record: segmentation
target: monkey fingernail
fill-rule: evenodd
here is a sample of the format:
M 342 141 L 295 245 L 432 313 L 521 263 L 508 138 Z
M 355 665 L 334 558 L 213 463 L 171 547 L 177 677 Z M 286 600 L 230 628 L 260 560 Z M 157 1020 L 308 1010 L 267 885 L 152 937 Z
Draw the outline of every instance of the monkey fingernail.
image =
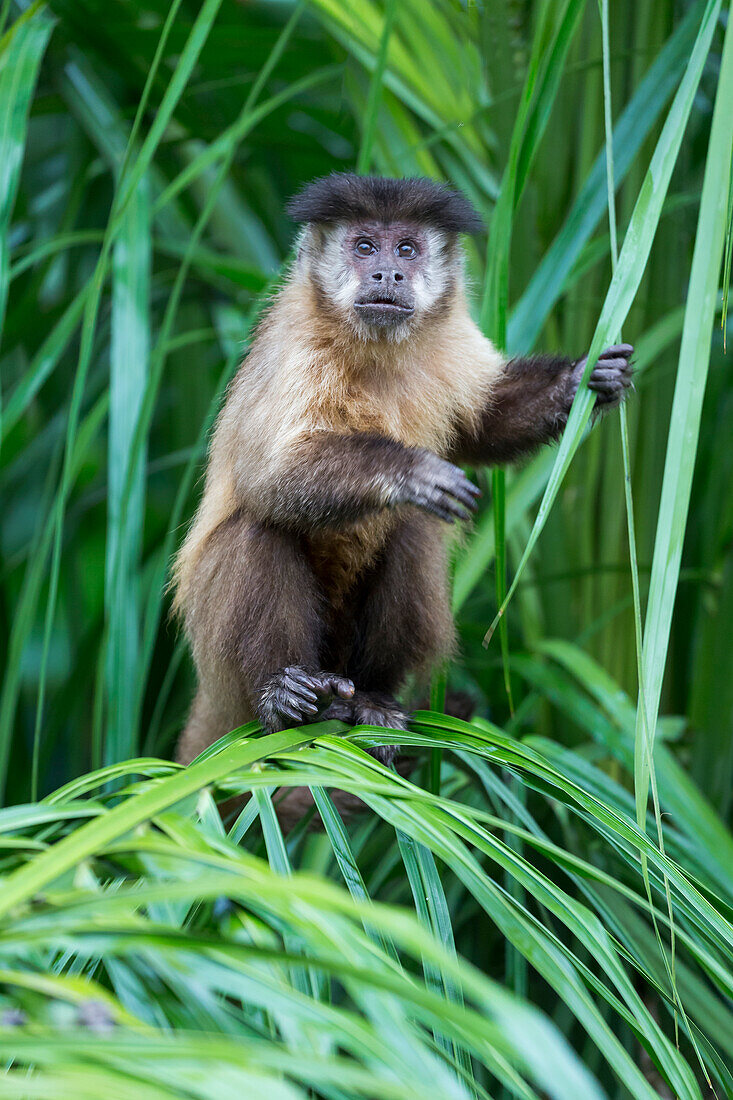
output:
M 291 718 L 297 723 L 302 723 L 302 714 L 294 709 L 286 706 L 281 706 L 279 709 L 281 715 L 286 719 Z

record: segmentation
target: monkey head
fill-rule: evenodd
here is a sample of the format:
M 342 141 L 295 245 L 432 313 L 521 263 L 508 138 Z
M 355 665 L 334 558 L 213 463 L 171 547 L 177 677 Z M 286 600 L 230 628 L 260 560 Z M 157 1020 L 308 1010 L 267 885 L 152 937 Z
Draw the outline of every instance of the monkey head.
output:
M 312 183 L 289 203 L 290 214 L 307 225 L 300 239 L 299 260 L 306 275 L 312 282 L 321 309 L 339 321 L 360 339 L 400 341 L 410 336 L 426 319 L 443 311 L 454 293 L 462 262 L 458 232 L 475 232 L 482 224 L 465 196 L 429 179 L 391 179 L 335 174 Z

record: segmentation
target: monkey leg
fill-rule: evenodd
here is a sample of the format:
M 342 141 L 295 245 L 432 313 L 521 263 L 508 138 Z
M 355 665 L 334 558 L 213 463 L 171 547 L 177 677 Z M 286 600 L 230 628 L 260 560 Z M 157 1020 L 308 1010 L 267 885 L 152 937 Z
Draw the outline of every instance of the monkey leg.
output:
M 253 719 L 252 714 L 244 709 L 236 711 L 236 717 L 228 715 L 225 708 L 216 706 L 208 697 L 203 688 L 199 688 L 192 705 L 186 725 L 177 743 L 175 754 L 176 762 L 187 765 L 209 746 L 237 726 Z
M 230 519 L 210 537 L 197 564 L 192 593 L 184 608 L 186 628 L 192 647 L 200 685 L 186 727 L 177 746 L 176 759 L 185 765 L 225 733 L 257 717 L 269 728 L 291 726 L 296 720 L 283 711 L 295 698 L 299 721 L 313 714 L 299 703 L 312 703 L 310 696 L 347 695 L 354 687 L 344 677 L 317 672 L 323 637 L 323 611 L 321 591 L 302 551 L 297 536 L 256 524 L 241 514 Z M 276 796 L 276 809 L 283 828 L 290 829 L 314 804 L 308 788 L 294 788 Z M 354 795 L 334 791 L 334 801 L 345 816 L 364 806 Z M 241 809 L 246 797 L 227 801 L 221 811 L 225 814 Z
M 448 656 L 452 651 L 454 634 L 447 587 L 446 549 L 442 532 L 436 520 L 419 512 L 413 512 L 403 518 L 393 531 L 373 573 L 366 581 L 364 602 L 357 623 L 354 646 L 345 671 L 357 687 L 352 700 L 335 699 L 324 715 L 355 724 L 375 725 L 399 730 L 406 728 L 407 714 L 394 697 L 409 673 L 426 674 L 432 665 Z M 389 763 L 394 757 L 395 747 L 386 746 L 371 750 L 376 758 Z
M 450 656 L 454 645 L 454 629 L 448 594 L 446 548 L 441 523 L 419 511 L 403 517 L 392 532 L 371 580 L 357 626 L 355 644 L 346 671 L 360 692 L 395 694 L 409 673 L 426 674 L 438 662 Z
M 348 695 L 354 688 L 344 678 L 320 672 L 319 654 L 323 636 L 323 602 L 321 591 L 296 535 L 256 523 L 240 512 L 219 526 L 203 547 L 184 612 L 199 680 L 199 691 L 178 753 L 190 759 L 194 747 L 201 751 L 205 731 L 211 730 L 211 740 L 255 716 L 268 730 L 280 729 L 315 716 L 315 696 Z

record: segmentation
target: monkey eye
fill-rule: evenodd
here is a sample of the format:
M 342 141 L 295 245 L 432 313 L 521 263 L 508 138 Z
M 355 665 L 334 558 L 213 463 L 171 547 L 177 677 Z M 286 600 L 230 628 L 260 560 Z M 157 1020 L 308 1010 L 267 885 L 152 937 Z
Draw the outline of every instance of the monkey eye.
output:
M 418 253 L 417 245 L 412 240 L 402 240 L 396 247 L 395 251 L 398 256 L 402 258 L 412 259 L 416 257 Z
M 360 238 L 356 243 L 354 247 L 354 252 L 360 256 L 367 256 L 372 255 L 378 252 L 378 249 L 370 239 L 366 238 Z

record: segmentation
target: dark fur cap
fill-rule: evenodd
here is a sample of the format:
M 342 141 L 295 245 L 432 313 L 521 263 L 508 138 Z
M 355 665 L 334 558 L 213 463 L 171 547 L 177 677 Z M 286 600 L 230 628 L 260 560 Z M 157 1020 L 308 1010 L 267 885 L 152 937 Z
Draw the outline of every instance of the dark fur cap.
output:
M 291 199 L 287 206 L 287 212 L 295 221 L 311 223 L 342 221 L 414 221 L 453 233 L 476 233 L 483 227 L 480 217 L 463 193 L 429 178 L 398 179 L 356 175 L 351 173 L 333 173 L 313 181 Z

